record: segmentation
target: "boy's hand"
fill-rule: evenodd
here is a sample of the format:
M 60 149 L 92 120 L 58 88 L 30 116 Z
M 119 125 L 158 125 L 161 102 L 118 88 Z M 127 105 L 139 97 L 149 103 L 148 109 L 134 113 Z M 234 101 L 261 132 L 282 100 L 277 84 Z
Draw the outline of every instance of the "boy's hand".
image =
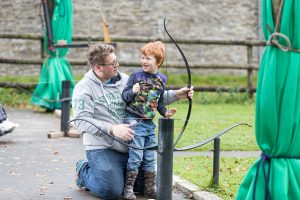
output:
M 140 91 L 140 87 L 139 83 L 135 83 L 137 84 L 134 84 L 132 90 L 133 90 L 133 94 L 134 92 L 135 94 L 139 92 Z
M 169 118 L 173 116 L 176 112 L 176 110 L 177 109 L 173 108 L 169 110 L 165 113 L 165 118 Z

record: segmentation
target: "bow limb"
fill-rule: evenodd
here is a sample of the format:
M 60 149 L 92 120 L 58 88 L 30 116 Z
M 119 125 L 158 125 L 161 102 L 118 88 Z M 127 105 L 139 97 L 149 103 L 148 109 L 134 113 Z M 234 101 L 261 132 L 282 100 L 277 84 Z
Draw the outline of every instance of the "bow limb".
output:
M 187 88 L 190 89 L 191 87 L 191 77 L 190 68 L 187 60 L 183 52 L 179 46 L 173 38 L 168 31 L 166 27 L 166 17 L 164 20 L 164 29 L 171 40 L 179 51 L 184 61 L 186 68 L 188 76 L 188 83 Z M 188 124 L 191 112 L 192 106 L 192 99 L 189 97 L 188 96 L 189 104 L 188 110 L 187 114 L 183 127 L 180 132 L 177 139 L 176 140 L 174 144 L 174 148 L 175 147 L 182 135 L 186 128 Z

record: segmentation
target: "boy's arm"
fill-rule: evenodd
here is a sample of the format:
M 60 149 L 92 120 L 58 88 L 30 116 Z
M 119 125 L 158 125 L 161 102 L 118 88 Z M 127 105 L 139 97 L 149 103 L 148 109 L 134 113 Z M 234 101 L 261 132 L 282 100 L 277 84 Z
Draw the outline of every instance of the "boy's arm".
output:
M 122 98 L 124 101 L 124 102 L 128 103 L 133 101 L 136 95 L 137 94 L 133 92 L 133 86 L 136 82 L 135 83 L 135 79 L 133 75 L 131 75 L 128 80 L 126 85 L 122 93 Z

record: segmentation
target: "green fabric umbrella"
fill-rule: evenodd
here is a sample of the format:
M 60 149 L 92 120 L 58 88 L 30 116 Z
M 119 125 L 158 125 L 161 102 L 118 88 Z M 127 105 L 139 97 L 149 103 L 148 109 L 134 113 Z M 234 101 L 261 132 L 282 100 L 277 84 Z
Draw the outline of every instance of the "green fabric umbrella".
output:
M 48 57 L 44 61 L 40 75 L 40 79 L 38 84 L 32 96 L 32 103 L 39 106 L 52 110 L 57 109 L 61 107 L 61 103 L 56 101 L 61 98 L 62 88 L 62 81 L 67 80 L 71 80 L 71 88 L 70 94 L 72 95 L 74 84 L 72 70 L 70 65 L 66 59 L 64 58 L 68 52 L 67 48 L 60 49 L 56 49 L 53 51 L 48 50 L 47 45 L 47 36 L 45 33 L 45 42 L 44 47 L 48 54 Z M 54 44 L 58 44 L 58 40 L 65 40 L 69 45 L 72 40 L 72 0 L 54 0 L 54 10 L 51 21 L 52 31 L 53 36 Z
M 263 153 L 260 159 L 255 162 L 246 175 L 241 185 L 237 194 L 236 199 L 256 199 L 289 200 L 300 199 L 300 105 L 300 52 L 296 52 L 300 47 L 300 0 L 284 0 L 282 15 L 279 32 L 286 35 L 278 38 L 278 42 L 282 45 L 287 46 L 286 36 L 289 38 L 292 50 L 288 51 L 284 51 L 276 45 L 271 45 L 267 46 L 263 55 L 260 66 L 258 80 L 256 104 L 256 122 L 255 127 L 257 143 Z M 271 34 L 267 26 L 268 24 L 272 31 L 276 29 L 273 19 L 272 12 L 272 0 L 262 0 L 262 16 L 264 36 L 266 40 L 270 39 Z

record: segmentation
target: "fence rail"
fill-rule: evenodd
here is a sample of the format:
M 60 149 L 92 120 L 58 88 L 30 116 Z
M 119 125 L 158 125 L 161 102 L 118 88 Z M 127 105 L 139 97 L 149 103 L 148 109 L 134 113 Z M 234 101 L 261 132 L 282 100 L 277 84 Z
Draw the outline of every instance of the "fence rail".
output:
M 199 91 L 206 92 L 238 92 L 242 93 L 246 92 L 250 93 L 254 93 L 256 92 L 256 88 L 237 88 L 219 87 L 194 87 L 194 89 L 197 93 Z M 28 89 L 34 89 L 37 85 L 37 83 L 23 83 L 5 82 L 0 82 L 0 88 L 12 88 L 19 89 L 17 88 Z M 182 87 L 176 86 L 168 86 L 168 89 L 173 90 L 175 90 L 180 88 Z
M 250 40 L 205 40 L 197 39 L 193 40 L 183 39 L 176 39 L 177 43 L 182 44 L 214 45 L 237 46 L 243 46 L 247 47 L 247 63 L 235 64 L 222 64 L 218 63 L 190 65 L 191 69 L 220 69 L 243 70 L 247 70 L 247 87 L 243 88 L 236 89 L 221 87 L 196 87 L 195 90 L 198 91 L 207 91 L 211 92 L 222 91 L 226 92 L 231 91 L 244 92 L 248 92 L 251 96 L 256 90 L 253 86 L 253 71 L 258 70 L 258 63 L 254 63 L 253 54 L 253 48 L 259 46 L 264 46 L 267 44 L 265 42 Z M 40 40 L 40 51 L 41 59 L 22 59 L 6 58 L 0 57 L 0 63 L 24 65 L 33 64 L 41 65 L 43 63 L 44 53 L 43 42 L 44 44 L 44 39 L 43 35 L 37 34 L 22 34 L 0 33 L 0 39 L 10 39 L 33 40 Z M 161 38 L 139 37 L 132 38 L 126 37 L 116 37 L 111 40 L 117 43 L 145 43 L 150 41 L 159 40 L 163 41 L 165 43 L 172 43 L 172 41 L 168 39 Z M 73 36 L 72 40 L 74 44 L 80 42 L 91 43 L 89 42 L 103 41 L 104 37 Z M 16 83 L 0 83 L 0 87 L 17 87 L 15 86 L 26 88 L 34 87 L 33 84 L 29 85 Z M 78 60 L 69 60 L 71 65 L 86 65 L 86 61 Z M 130 66 L 135 67 L 139 66 L 139 63 L 125 62 L 121 62 L 120 65 L 123 66 Z M 183 69 L 182 65 L 167 65 L 167 67 L 178 69 Z

